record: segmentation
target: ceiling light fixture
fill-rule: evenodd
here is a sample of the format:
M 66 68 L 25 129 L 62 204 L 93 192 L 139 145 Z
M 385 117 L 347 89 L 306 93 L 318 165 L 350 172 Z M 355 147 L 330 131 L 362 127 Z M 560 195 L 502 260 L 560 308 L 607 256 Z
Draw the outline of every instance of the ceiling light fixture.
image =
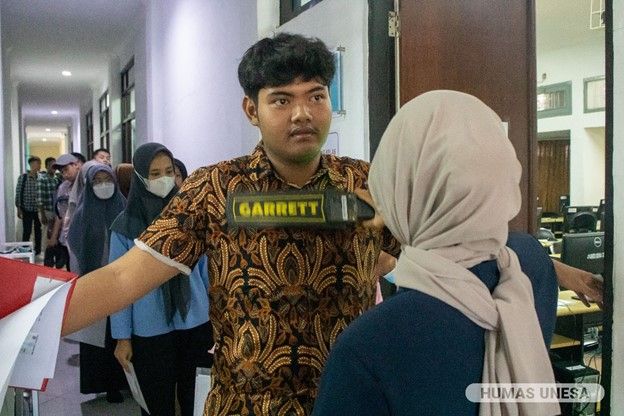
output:
M 54 110 L 50 112 L 52 113 L 50 114 L 57 115 L 58 113 L 58 111 Z
M 51 129 L 50 128 L 46 128 L 45 131 L 47 132 L 51 132 Z
M 44 142 L 47 142 L 47 138 L 42 138 L 43 143 Z
M 67 77 L 72 76 L 72 75 L 71 71 L 65 70 L 63 70 L 62 73 L 63 76 Z

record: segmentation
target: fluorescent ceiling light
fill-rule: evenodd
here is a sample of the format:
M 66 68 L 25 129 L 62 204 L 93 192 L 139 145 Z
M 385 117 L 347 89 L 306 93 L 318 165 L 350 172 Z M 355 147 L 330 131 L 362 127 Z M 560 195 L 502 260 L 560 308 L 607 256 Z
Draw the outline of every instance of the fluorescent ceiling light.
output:
M 47 132 L 51 132 L 51 129 L 50 128 L 46 128 L 45 131 Z
M 52 113 L 50 114 L 57 115 L 58 113 L 58 111 L 54 110 L 50 112 Z
M 47 142 L 47 138 L 42 138 L 43 143 L 44 142 Z
M 71 71 L 65 70 L 63 70 L 62 73 L 63 76 L 67 77 L 72 76 L 72 75 Z

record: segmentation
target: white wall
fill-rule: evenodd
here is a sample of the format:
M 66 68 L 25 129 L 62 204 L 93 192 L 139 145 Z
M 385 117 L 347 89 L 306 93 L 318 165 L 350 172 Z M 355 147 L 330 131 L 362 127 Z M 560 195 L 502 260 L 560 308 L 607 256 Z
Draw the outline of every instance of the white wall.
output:
M 112 51 L 108 59 L 108 78 L 101 84 L 92 86 L 92 94 L 85 106 L 81 110 L 80 120 L 84 123 L 86 113 L 92 109 L 93 115 L 94 150 L 105 146 L 100 140 L 100 117 L 99 99 L 107 89 L 109 93 L 110 105 L 109 109 L 110 127 L 110 148 L 113 167 L 122 161 L 121 96 L 121 73 L 134 56 L 135 90 L 135 115 L 136 129 L 134 141 L 135 147 L 150 140 L 147 139 L 147 116 L 148 108 L 146 88 L 146 41 L 145 37 L 146 23 L 145 8 L 140 8 L 134 21 L 135 30 L 131 32 L 125 42 Z M 86 134 L 80 140 L 83 152 L 87 158 L 91 156 L 86 154 Z M 81 128 L 81 132 L 86 132 L 85 128 Z
M 243 93 L 237 79 L 237 67 L 243 52 L 257 40 L 257 14 L 256 3 L 248 0 L 154 0 L 148 4 L 146 41 L 147 47 L 147 95 L 149 102 L 147 133 L 149 141 L 161 142 L 169 147 L 177 158 L 183 161 L 189 170 L 249 153 L 257 141 L 258 133 L 245 119 L 241 106 Z
M 546 74 L 547 78 L 541 85 L 572 81 L 572 115 L 538 119 L 538 132 L 545 132 L 563 130 L 570 130 L 570 202 L 575 205 L 598 205 L 600 199 L 604 198 L 605 169 L 604 138 L 605 112 L 584 113 L 584 79 L 605 74 L 604 37 L 599 42 L 544 52 L 537 52 L 537 80 L 542 79 L 542 74 Z
M 318 38 L 324 41 L 329 48 L 344 47 L 343 60 L 343 105 L 347 115 L 333 117 L 331 131 L 339 134 L 338 155 L 368 160 L 370 156 L 369 143 L 368 90 L 368 3 L 364 0 L 325 0 L 311 8 L 282 26 L 278 27 L 279 19 L 279 7 L 275 7 L 279 2 L 275 0 L 258 0 L 259 37 L 271 36 L 273 31 L 297 33 Z
M 18 178 L 26 164 L 22 160 L 23 156 L 22 145 L 20 144 L 21 122 L 20 124 L 21 112 L 19 104 L 18 84 L 13 81 L 8 81 L 8 87 L 4 85 L 9 91 L 9 103 L 4 106 L 10 111 L 9 118 L 9 134 L 5 138 L 5 160 L 6 166 L 5 175 L 5 195 L 8 194 L 7 203 L 11 205 L 7 210 L 6 235 L 8 241 L 19 241 L 22 236 L 22 221 L 17 219 L 15 204 L 15 191 Z
M 71 125 L 69 129 L 69 133 L 71 142 L 73 146 L 73 150 L 72 151 L 85 153 L 86 147 L 82 146 L 83 135 L 82 134 L 82 116 L 81 109 L 77 108 L 75 113 L 72 117 Z M 88 160 L 89 156 L 85 155 Z
M 4 77 L 6 68 L 5 68 L 1 45 L 2 45 L 2 31 L 0 25 L 0 72 L 0 89 L 3 93 L 0 96 L 0 142 L 3 145 L 0 148 L 4 152 L 4 142 L 5 132 L 4 127 L 5 119 L 4 104 L 6 92 L 3 86 L 5 82 Z M 0 175 L 0 195 L 4 196 L 4 209 L 5 215 L 0 215 L 0 243 L 4 243 L 6 240 L 6 236 L 5 232 L 6 228 L 6 217 L 8 210 L 9 199 L 8 201 L 5 194 L 5 175 Z M 5 161 L 4 153 L 0 158 L 0 172 L 5 172 Z M 0 23 L 1 21 L 1 15 L 0 17 Z
M 613 112 L 614 116 L 613 159 L 613 180 L 614 237 L 613 293 L 614 297 L 613 308 L 613 371 L 611 383 L 612 387 L 611 415 L 624 415 L 624 395 L 622 391 L 624 384 L 624 248 L 624 223 L 622 215 L 624 211 L 624 152 L 624 0 L 613 0 L 613 5 L 614 77 L 614 107 Z
M 106 90 L 106 85 L 93 85 L 91 91 L 91 99 L 89 104 L 90 106 L 87 112 L 92 109 L 93 124 L 94 149 L 101 147 L 99 139 L 100 130 L 99 109 L 99 98 L 102 92 Z M 82 142 L 85 149 L 86 149 L 86 133 Z

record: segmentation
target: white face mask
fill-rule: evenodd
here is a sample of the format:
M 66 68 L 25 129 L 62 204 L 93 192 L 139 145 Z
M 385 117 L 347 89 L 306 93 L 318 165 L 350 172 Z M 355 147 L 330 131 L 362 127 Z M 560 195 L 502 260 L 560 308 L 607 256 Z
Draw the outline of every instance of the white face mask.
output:
M 111 198 L 114 194 L 115 190 L 115 185 L 111 182 L 104 182 L 93 185 L 93 191 L 96 197 L 102 200 L 106 200 Z
M 175 178 L 172 176 L 163 176 L 156 179 L 149 179 L 146 186 L 147 190 L 153 194 L 162 198 L 166 197 L 171 191 L 175 185 Z

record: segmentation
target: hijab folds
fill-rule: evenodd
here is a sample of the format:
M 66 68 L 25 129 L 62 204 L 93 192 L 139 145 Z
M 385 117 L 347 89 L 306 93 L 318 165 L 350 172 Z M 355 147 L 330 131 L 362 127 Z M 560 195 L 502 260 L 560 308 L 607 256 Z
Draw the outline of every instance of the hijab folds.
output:
M 535 311 L 531 282 L 520 268 L 516 254 L 505 246 L 508 234 L 508 222 L 518 213 L 521 204 L 520 185 L 521 167 L 499 117 L 481 101 L 470 95 L 453 91 L 431 91 L 411 100 L 398 111 L 384 134 L 370 169 L 369 184 L 373 199 L 388 228 L 402 245 L 402 252 L 394 272 L 396 285 L 418 290 L 440 300 L 457 309 L 473 322 L 486 330 L 484 363 L 482 383 L 554 383 L 554 377 Z M 558 403 L 484 403 L 480 405 L 480 415 L 559 415 Z M 496 259 L 500 274 L 499 284 L 492 293 L 468 268 L 485 261 Z
M 119 191 L 113 171 L 108 165 L 95 163 L 82 165 L 79 179 L 84 181 L 82 192 L 78 199 L 78 203 L 74 212 L 68 234 L 68 243 L 72 252 L 75 256 L 79 267 L 79 273 L 83 275 L 103 266 L 108 263 L 109 228 L 117 216 L 123 209 L 125 205 L 125 199 Z M 93 182 L 97 173 L 104 172 L 109 175 L 114 185 L 113 195 L 107 199 L 98 199 L 93 190 Z
M 143 181 L 139 176 L 145 179 L 149 178 L 150 165 L 156 154 L 163 153 L 170 157 L 173 163 L 174 158 L 169 150 L 163 144 L 153 142 L 140 145 L 134 153 L 133 160 L 134 172 L 131 180 L 127 206 L 114 222 L 110 229 L 133 240 L 141 234 L 161 212 L 170 200 L 177 193 L 177 188 L 173 188 L 166 197 L 162 198 L 148 191 Z M 188 312 L 190 299 L 190 283 L 188 277 L 182 275 L 178 275 L 161 286 L 165 305 L 165 311 L 168 321 L 172 320 L 177 309 L 181 316 L 184 320 Z

